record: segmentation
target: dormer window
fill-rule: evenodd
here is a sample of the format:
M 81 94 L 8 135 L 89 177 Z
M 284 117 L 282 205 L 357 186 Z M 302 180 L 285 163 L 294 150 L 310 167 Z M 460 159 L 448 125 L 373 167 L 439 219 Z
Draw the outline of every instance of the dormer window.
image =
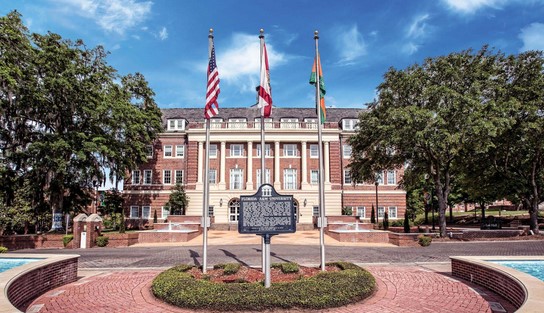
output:
M 298 118 L 281 118 L 280 122 L 281 122 L 280 127 L 283 128 L 290 128 L 288 129 L 298 128 L 299 126 L 299 122 Z
M 185 130 L 185 120 L 183 119 L 168 119 L 167 122 L 167 130 L 170 131 L 180 131 Z
M 210 119 L 210 128 L 213 129 L 221 129 L 222 127 L 222 125 L 223 119 L 219 118 L 212 118 L 214 119 Z
M 229 119 L 228 128 L 238 128 L 236 129 L 242 128 L 246 128 L 247 122 L 245 118 L 231 118 Z
M 317 119 L 315 118 L 306 118 L 304 119 L 305 125 L 305 127 L 309 129 L 317 129 Z
M 356 119 L 343 119 L 342 122 L 342 129 L 345 131 L 352 131 L 357 130 L 358 125 L 358 120 Z

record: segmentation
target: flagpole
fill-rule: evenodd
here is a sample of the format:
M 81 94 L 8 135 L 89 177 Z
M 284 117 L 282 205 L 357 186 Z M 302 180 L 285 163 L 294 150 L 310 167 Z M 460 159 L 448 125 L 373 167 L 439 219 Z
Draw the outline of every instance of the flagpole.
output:
M 265 182 L 265 177 L 266 173 L 265 164 L 265 130 L 264 121 L 265 119 L 263 114 L 261 113 L 260 121 L 261 121 L 261 163 L 261 174 L 260 181 L 261 187 Z M 261 259 L 262 273 L 266 272 L 266 266 L 265 262 L 266 256 L 266 247 L 264 237 L 261 236 Z M 260 41 L 260 60 L 261 64 L 260 68 L 262 69 L 262 63 L 264 62 L 263 57 L 264 35 L 264 29 L 260 29 L 260 33 L 259 37 Z M 259 86 L 264 87 L 265 86 Z
M 210 129 L 210 119 L 206 117 L 206 133 L 205 138 L 206 142 L 205 147 L 205 167 L 204 184 L 203 207 L 202 215 L 203 223 L 202 221 L 203 229 L 203 246 L 202 267 L 202 271 L 204 274 L 207 273 L 207 255 L 208 233 L 208 217 L 209 195 L 209 163 Z M 208 59 L 211 58 L 213 42 L 213 29 L 210 29 L 208 39 L 209 37 L 209 48 Z
M 323 149 L 322 134 L 321 107 L 320 102 L 321 98 L 320 83 L 321 76 L 320 67 L 321 69 L 318 47 L 318 41 L 319 39 L 318 32 L 317 29 L 314 33 L 315 46 L 316 80 L 316 105 L 317 109 L 318 131 L 318 142 L 319 164 L 319 202 L 320 214 L 319 218 L 320 222 L 320 258 L 321 270 L 325 272 L 325 249 L 324 238 L 325 216 L 324 178 Z

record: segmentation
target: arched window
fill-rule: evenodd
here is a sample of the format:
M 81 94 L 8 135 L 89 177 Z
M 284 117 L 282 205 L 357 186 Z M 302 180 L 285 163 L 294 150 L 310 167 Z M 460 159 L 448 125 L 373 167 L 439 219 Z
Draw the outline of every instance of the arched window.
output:
M 240 204 L 239 199 L 235 198 L 229 201 L 229 222 L 238 222 L 239 212 Z

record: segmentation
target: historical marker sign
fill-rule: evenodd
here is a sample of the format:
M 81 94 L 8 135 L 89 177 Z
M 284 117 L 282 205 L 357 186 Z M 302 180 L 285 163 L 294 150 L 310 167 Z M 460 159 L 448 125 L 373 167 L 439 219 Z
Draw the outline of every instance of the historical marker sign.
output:
M 254 195 L 240 197 L 240 207 L 238 227 L 239 233 L 262 234 L 294 233 L 296 230 L 296 223 L 292 195 L 281 195 L 277 193 L 272 185 L 268 184 L 263 184 Z

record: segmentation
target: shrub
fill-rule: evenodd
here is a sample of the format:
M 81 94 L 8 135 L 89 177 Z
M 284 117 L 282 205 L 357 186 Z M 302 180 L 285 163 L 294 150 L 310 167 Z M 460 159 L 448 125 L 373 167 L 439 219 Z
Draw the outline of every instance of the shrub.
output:
M 193 265 L 185 264 L 181 264 L 172 268 L 172 270 L 182 272 L 186 272 L 190 270 L 194 267 Z
M 424 216 L 419 216 L 421 217 L 416 218 L 414 222 L 415 227 L 416 226 L 419 226 L 425 224 L 425 220 Z
M 109 241 L 109 237 L 105 236 L 100 236 L 96 238 L 96 245 L 99 247 L 104 247 L 108 245 Z
M 376 223 L 376 219 L 375 214 L 374 206 L 372 206 L 371 215 L 371 223 L 374 224 Z
M 391 222 L 390 221 L 390 226 L 395 227 L 402 227 L 403 225 L 403 220 L 395 220 Z
M 1 246 L 0 247 L 0 253 L 7 253 L 8 252 L 8 248 Z
M 239 263 L 228 263 L 224 264 L 220 264 L 214 265 L 214 269 L 223 269 L 223 274 L 226 275 L 231 275 L 236 274 L 239 270 L 241 266 Z
M 353 214 L 353 211 L 351 207 L 346 207 L 342 208 L 342 215 L 347 215 L 349 216 Z
M 425 247 L 430 245 L 432 241 L 432 237 L 423 235 L 419 235 L 418 238 L 418 242 L 421 246 Z
M 63 246 L 65 247 L 72 241 L 74 236 L 72 235 L 64 235 L 63 238 Z
M 238 310 L 255 311 L 263 311 L 277 309 L 287 309 L 294 308 L 298 309 L 317 310 L 342 306 L 359 301 L 373 294 L 376 284 L 374 277 L 362 268 L 342 262 L 338 262 L 348 269 L 335 272 L 322 272 L 311 278 L 304 278 L 291 282 L 272 283 L 271 288 L 264 288 L 263 283 L 247 283 L 225 284 L 202 280 L 197 280 L 188 273 L 170 269 L 158 275 L 152 283 L 152 291 L 154 295 L 168 303 L 180 307 L 205 311 L 234 311 Z
M 299 271 L 299 266 L 297 263 L 291 262 L 287 262 L 283 263 L 275 263 L 270 266 L 273 268 L 278 268 L 285 274 L 294 273 L 298 273 Z
M 409 220 L 408 215 L 409 214 L 405 213 L 404 222 L 403 224 L 404 228 L 404 233 L 410 233 L 410 224 Z
M 388 230 L 389 226 L 389 222 L 388 213 L 386 212 L 384 213 L 383 224 L 383 228 L 384 230 Z

